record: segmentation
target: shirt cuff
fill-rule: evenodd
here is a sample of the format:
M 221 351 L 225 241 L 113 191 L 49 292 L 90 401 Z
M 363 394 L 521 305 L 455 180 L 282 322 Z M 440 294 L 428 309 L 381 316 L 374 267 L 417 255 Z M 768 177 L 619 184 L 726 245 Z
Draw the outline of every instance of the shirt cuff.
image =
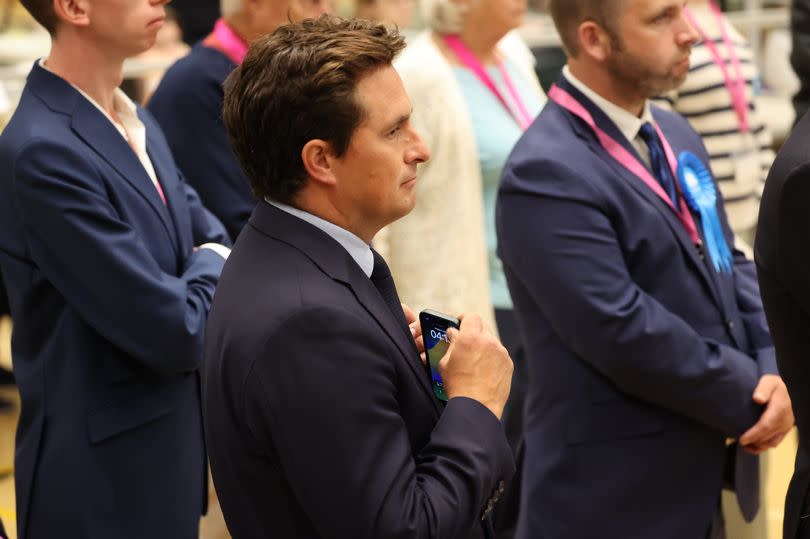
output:
M 232 250 L 223 245 L 215 243 L 207 243 L 200 245 L 199 249 L 209 249 L 215 252 L 227 260 Z

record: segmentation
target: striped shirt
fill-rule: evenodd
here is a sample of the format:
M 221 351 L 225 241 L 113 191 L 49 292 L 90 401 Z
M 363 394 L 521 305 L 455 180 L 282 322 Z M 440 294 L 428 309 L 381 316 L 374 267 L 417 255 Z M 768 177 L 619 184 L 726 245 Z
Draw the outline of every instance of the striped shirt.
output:
M 710 157 L 711 167 L 724 198 L 731 227 L 737 233 L 749 232 L 756 224 L 762 184 L 773 161 L 772 136 L 756 106 L 755 87 L 759 82 L 759 74 L 751 48 L 744 38 L 722 17 L 741 64 L 742 73 L 746 81 L 746 95 L 749 101 L 749 116 L 750 136 L 746 137 L 741 133 L 738 118 L 733 107 L 731 95 L 726 87 L 722 69 L 716 64 L 708 47 L 701 41 L 693 47 L 687 79 L 680 88 L 656 100 L 656 104 L 682 114 L 702 137 Z M 732 80 L 736 80 L 736 74 L 720 28 L 708 6 L 690 7 L 700 27 L 707 37 L 713 40 L 721 57 L 725 60 Z M 746 173 L 734 164 L 739 162 L 732 156 L 746 150 L 752 144 L 756 153 L 751 161 L 756 173 Z

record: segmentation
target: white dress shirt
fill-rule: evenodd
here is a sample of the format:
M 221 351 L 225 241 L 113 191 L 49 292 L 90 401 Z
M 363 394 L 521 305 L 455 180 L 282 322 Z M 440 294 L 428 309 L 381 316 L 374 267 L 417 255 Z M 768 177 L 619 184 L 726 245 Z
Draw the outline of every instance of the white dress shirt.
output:
M 572 85 L 589 99 L 616 125 L 619 130 L 638 152 L 646 165 L 650 167 L 650 158 L 648 146 L 640 136 L 639 131 L 643 124 L 649 122 L 655 124 L 650 108 L 649 100 L 645 101 L 641 117 L 636 116 L 599 95 L 574 76 L 567 65 L 563 69 L 563 75 Z
M 269 204 L 277 208 L 303 220 L 322 230 L 340 244 L 350 255 L 360 267 L 366 276 L 370 277 L 374 267 L 374 258 L 370 246 L 357 236 L 349 231 L 338 226 L 317 216 L 299 209 L 266 198 L 265 201 Z

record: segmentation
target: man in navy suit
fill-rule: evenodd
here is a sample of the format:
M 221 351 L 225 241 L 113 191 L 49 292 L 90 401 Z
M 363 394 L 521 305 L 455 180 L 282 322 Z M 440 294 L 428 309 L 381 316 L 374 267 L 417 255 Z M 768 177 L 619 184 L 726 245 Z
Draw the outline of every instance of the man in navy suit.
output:
M 226 78 L 242 61 L 251 41 L 290 21 L 319 16 L 328 8 L 329 3 L 309 0 L 221 0 L 222 17 L 217 21 L 212 33 L 194 46 L 190 53 L 169 68 L 149 101 L 148 108 L 163 128 L 178 165 L 189 182 L 198 192 L 203 202 L 223 223 L 234 241 L 247 222 L 256 204 L 249 183 L 232 152 L 222 118 L 223 96 L 223 84 Z
M 23 4 L 52 35 L 51 53 L 33 67 L 17 110 L 0 139 L 0 260 L 15 323 L 12 356 L 23 405 L 16 438 L 15 476 L 18 530 L 20 539 L 65 537 L 91 539 L 162 537 L 196 539 L 205 498 L 206 472 L 198 369 L 202 353 L 202 336 L 213 293 L 228 249 L 220 244 L 229 240 L 221 223 L 202 207 L 197 196 L 181 179 L 164 138 L 154 120 L 118 90 L 124 59 L 150 47 L 163 20 L 165 0 L 23 0 Z
M 547 107 L 518 143 L 504 171 L 497 209 L 499 247 L 528 354 L 529 378 L 525 428 L 526 444 L 523 503 L 518 532 L 520 539 L 641 538 L 665 539 L 723 537 L 723 527 L 718 505 L 725 478 L 734 485 L 743 515 L 750 520 L 758 511 L 758 453 L 778 444 L 794 423 L 788 395 L 775 366 L 774 352 L 761 306 L 753 264 L 736 251 L 701 140 L 684 119 L 651 106 L 647 99 L 677 86 L 687 74 L 690 49 L 698 37 L 683 15 L 683 0 L 551 0 L 550 10 L 570 58 Z
M 512 364 L 504 348 L 473 313 L 463 317 L 460 331 L 449 330 L 450 347 L 440 365 L 449 401 L 444 408 L 434 395 L 385 261 L 368 246 L 379 229 L 413 209 L 418 164 L 428 159 L 428 150 L 410 123 L 411 103 L 391 62 L 406 43 L 395 30 L 366 21 L 346 21 L 328 16 L 280 27 L 273 35 L 258 40 L 226 84 L 224 117 L 236 154 L 261 199 L 223 272 L 205 336 L 204 415 L 213 478 L 232 538 L 369 539 L 416 537 L 458 539 L 491 535 L 490 514 L 515 466 L 500 420 L 511 382 Z M 429 250 L 453 240 L 451 231 L 437 231 Z

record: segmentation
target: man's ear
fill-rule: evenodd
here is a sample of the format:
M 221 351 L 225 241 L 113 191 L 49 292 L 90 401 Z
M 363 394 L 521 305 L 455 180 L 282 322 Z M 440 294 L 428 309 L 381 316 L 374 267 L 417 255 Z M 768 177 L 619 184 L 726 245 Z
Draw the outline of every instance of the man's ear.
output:
M 53 4 L 55 12 L 61 23 L 76 26 L 87 26 L 89 22 L 90 6 L 87 0 L 53 0 Z
M 301 154 L 304 167 L 311 180 L 327 185 L 335 185 L 337 182 L 333 167 L 335 156 L 331 144 L 321 139 L 312 139 L 303 148 Z
M 603 28 L 593 21 L 585 21 L 578 27 L 577 34 L 579 40 L 580 54 L 584 54 L 601 63 L 605 61 L 609 55 L 612 49 L 612 45 L 610 36 Z

